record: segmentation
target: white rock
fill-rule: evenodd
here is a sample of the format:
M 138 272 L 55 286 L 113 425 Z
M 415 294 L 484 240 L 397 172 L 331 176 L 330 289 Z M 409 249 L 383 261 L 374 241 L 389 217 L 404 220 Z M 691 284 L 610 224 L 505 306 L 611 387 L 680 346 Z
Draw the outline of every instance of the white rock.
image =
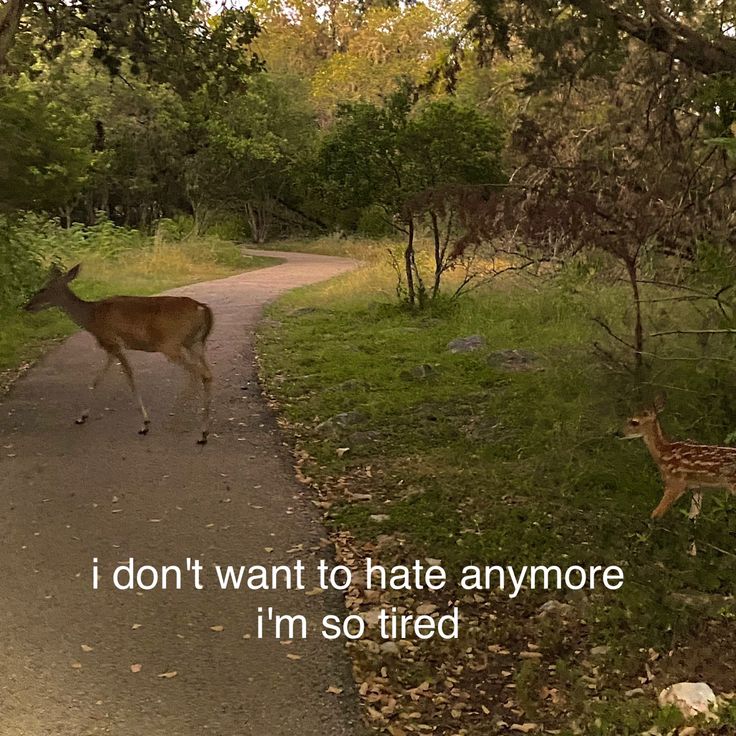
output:
M 673 705 L 679 709 L 685 717 L 689 718 L 701 714 L 709 714 L 716 703 L 716 697 L 710 686 L 702 682 L 695 683 L 685 682 L 680 682 L 663 689 L 658 698 L 660 706 Z

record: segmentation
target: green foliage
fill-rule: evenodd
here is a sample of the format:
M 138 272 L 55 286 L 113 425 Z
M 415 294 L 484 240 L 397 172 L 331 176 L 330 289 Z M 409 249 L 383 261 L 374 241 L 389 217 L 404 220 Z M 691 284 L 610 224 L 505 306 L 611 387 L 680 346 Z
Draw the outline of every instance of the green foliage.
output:
M 21 209 L 35 209 L 56 210 L 74 200 L 83 187 L 94 159 L 91 148 L 92 128 L 89 118 L 85 116 L 79 117 L 52 97 L 43 95 L 44 90 L 33 85 L 25 76 L 12 85 L 0 78 L 0 213 Z
M 735 378 L 720 362 L 675 360 L 682 346 L 671 343 L 660 348 L 649 386 L 641 387 L 631 375 L 612 371 L 595 356 L 596 327 L 589 320 L 590 309 L 625 318 L 625 288 L 585 276 L 535 282 L 531 287 L 516 279 L 506 279 L 449 307 L 416 314 L 391 306 L 387 267 L 372 266 L 326 286 L 313 287 L 288 296 L 270 311 L 280 328 L 264 327 L 259 347 L 266 379 L 310 459 L 302 471 L 329 486 L 329 478 L 347 478 L 348 487 L 371 495 L 370 502 L 337 497 L 327 520 L 334 529 L 347 529 L 359 544 L 385 533 L 401 540 L 401 558 L 439 557 L 454 577 L 464 564 L 615 564 L 624 567 L 626 583 L 620 591 L 591 596 L 584 617 L 587 624 L 573 636 L 569 667 L 578 667 L 593 645 L 608 643 L 617 663 L 604 669 L 613 682 L 603 698 L 592 702 L 587 691 L 567 705 L 566 719 L 578 721 L 584 733 L 612 736 L 640 734 L 654 723 L 674 727 L 673 713 L 659 711 L 648 697 L 627 702 L 621 694 L 636 686 L 649 650 L 701 653 L 703 678 L 709 680 L 708 662 L 719 663 L 720 635 L 731 630 L 716 608 L 733 590 L 734 502 L 724 492 L 708 492 L 698 530 L 698 557 L 687 555 L 691 530 L 684 500 L 660 523 L 652 524 L 647 517 L 662 493 L 657 470 L 642 443 L 617 441 L 614 432 L 661 387 L 667 386 L 668 406 L 662 420 L 668 434 L 718 444 L 733 425 Z M 521 616 L 502 602 L 488 642 L 498 644 L 499 631 L 510 626 L 525 641 L 540 642 L 536 612 L 544 596 L 530 593 Z M 532 371 L 503 371 L 487 352 L 519 348 L 537 355 Z M 362 424 L 328 435 L 314 427 L 337 413 L 354 410 L 366 415 Z M 481 333 L 490 347 L 474 353 L 453 356 L 445 347 L 451 338 Z M 540 707 L 535 669 L 525 664 L 517 679 L 521 697 Z M 660 317 L 663 327 L 698 325 L 698 309 L 685 302 L 676 312 Z M 718 357 L 736 360 L 732 336 L 719 343 Z M 644 288 L 644 299 L 655 299 L 656 287 Z M 297 308 L 308 305 L 318 309 L 298 316 Z M 671 677 L 688 678 L 687 665 Z M 415 367 L 429 365 L 428 373 L 413 373 Z M 276 375 L 289 375 L 290 381 L 273 380 Z M 336 447 L 351 448 L 338 457 Z M 371 516 L 388 515 L 379 524 Z

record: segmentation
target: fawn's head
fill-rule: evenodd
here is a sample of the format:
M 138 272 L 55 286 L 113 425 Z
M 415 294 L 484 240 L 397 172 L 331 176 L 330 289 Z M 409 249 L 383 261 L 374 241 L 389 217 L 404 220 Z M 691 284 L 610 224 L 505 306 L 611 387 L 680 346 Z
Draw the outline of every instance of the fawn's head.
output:
M 37 312 L 60 304 L 66 295 L 68 290 L 68 284 L 76 278 L 80 270 L 81 264 L 78 264 L 65 273 L 60 270 L 56 267 L 52 268 L 49 281 L 25 304 L 24 309 L 30 312 Z
M 664 397 L 661 395 L 655 399 L 653 406 L 642 411 L 630 417 L 627 421 L 623 428 L 622 438 L 629 439 L 644 437 L 657 431 L 658 419 L 659 413 L 664 407 Z

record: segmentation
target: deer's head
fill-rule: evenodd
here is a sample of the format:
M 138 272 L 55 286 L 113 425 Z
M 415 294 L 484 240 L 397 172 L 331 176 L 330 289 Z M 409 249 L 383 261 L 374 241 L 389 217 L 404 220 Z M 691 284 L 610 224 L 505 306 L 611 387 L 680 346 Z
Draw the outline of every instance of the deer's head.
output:
M 624 426 L 622 432 L 622 439 L 630 439 L 644 437 L 655 433 L 657 429 L 659 412 L 663 410 L 664 406 L 665 400 L 663 395 L 659 395 L 655 400 L 653 406 L 642 411 L 630 417 Z
M 52 268 L 49 281 L 37 292 L 33 295 L 29 301 L 25 304 L 24 309 L 30 312 L 37 312 L 51 307 L 58 306 L 63 302 L 68 290 L 68 284 L 78 276 L 82 264 L 78 264 L 65 273 L 56 267 Z

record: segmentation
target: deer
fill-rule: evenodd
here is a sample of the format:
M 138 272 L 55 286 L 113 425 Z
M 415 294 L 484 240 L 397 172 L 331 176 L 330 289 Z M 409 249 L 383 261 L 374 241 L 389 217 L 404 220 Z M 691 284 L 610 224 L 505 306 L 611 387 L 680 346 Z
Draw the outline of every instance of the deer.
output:
M 651 513 L 651 519 L 660 519 L 677 500 L 690 489 L 692 496 L 689 517 L 694 525 L 702 507 L 702 491 L 711 488 L 722 488 L 736 495 L 736 447 L 729 447 L 700 444 L 692 441 L 671 441 L 662 430 L 659 420 L 659 414 L 664 408 L 664 397 L 658 397 L 653 406 L 629 418 L 624 427 L 622 439 L 642 438 L 660 472 L 664 486 L 663 497 Z M 697 554 L 694 541 L 691 545 L 690 554 Z
M 209 306 L 188 297 L 172 296 L 139 297 L 135 296 L 113 296 L 97 301 L 85 301 L 74 293 L 69 285 L 79 274 L 82 264 L 78 264 L 65 273 L 57 267 L 52 268 L 49 280 L 24 306 L 25 311 L 35 312 L 54 307 L 61 309 L 81 328 L 91 334 L 106 354 L 106 361 L 94 378 L 90 387 L 94 392 L 115 362 L 119 363 L 139 408 L 143 420 L 138 434 L 148 435 L 150 424 L 149 415 L 137 386 L 131 366 L 124 351 L 131 350 L 163 354 L 171 361 L 181 366 L 202 386 L 203 412 L 201 435 L 196 443 L 206 445 L 210 428 L 211 391 L 212 374 L 205 355 L 206 342 L 213 326 L 213 313 Z M 85 424 L 91 412 L 87 407 L 75 420 L 77 424 Z

